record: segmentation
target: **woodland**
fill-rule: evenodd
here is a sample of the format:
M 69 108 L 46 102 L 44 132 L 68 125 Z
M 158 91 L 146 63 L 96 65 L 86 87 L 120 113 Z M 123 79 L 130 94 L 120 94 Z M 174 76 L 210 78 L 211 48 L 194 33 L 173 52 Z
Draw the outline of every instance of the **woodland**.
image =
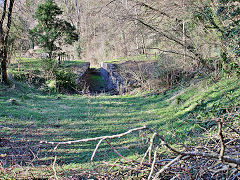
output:
M 34 0 L 0 0 L 0 179 L 169 179 L 224 179 L 235 180 L 240 178 L 240 6 L 240 0 Z

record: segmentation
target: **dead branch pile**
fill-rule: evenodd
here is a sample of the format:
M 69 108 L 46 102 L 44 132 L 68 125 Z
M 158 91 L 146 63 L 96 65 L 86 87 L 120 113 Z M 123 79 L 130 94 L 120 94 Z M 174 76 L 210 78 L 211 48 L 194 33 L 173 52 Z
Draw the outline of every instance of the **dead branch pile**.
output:
M 143 179 L 220 179 L 230 179 L 232 180 L 240 178 L 240 137 L 239 118 L 240 113 L 239 108 L 236 107 L 232 109 L 224 109 L 226 113 L 217 118 L 210 120 L 216 122 L 215 128 L 217 132 L 213 135 L 203 138 L 201 143 L 197 146 L 184 146 L 180 148 L 176 148 L 166 142 L 163 136 L 146 126 L 129 130 L 129 131 L 117 135 L 100 137 L 64 142 L 40 142 L 49 144 L 56 145 L 55 149 L 60 145 L 86 142 L 93 141 L 99 141 L 91 157 L 91 161 L 94 165 L 93 160 L 101 143 L 106 142 L 119 157 L 119 161 L 113 163 L 107 162 L 103 162 L 108 168 L 105 167 L 105 172 L 101 174 L 101 176 L 96 175 L 96 177 L 115 179 L 120 179 L 124 177 L 135 177 Z M 142 159 L 138 160 L 129 159 L 125 157 L 111 144 L 110 139 L 119 138 L 137 131 L 146 131 L 153 134 L 149 142 L 150 143 L 148 148 Z M 159 153 L 162 148 L 164 148 L 169 151 L 168 155 Z M 214 129 L 210 129 L 209 133 L 214 131 Z

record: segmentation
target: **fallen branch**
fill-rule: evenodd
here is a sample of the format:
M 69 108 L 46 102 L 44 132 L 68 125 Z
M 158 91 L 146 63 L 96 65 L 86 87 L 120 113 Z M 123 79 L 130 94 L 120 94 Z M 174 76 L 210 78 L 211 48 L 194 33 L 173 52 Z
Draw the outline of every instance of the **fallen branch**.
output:
M 109 136 L 104 136 L 92 138 L 76 140 L 74 141 L 59 142 L 55 142 L 41 141 L 40 143 L 52 144 L 52 145 L 56 144 L 57 145 L 68 144 L 72 144 L 76 143 L 93 141 L 110 139 L 119 138 L 136 131 L 144 130 L 148 130 L 153 133 L 155 133 L 157 134 L 153 137 L 157 137 L 161 140 L 161 144 L 165 146 L 170 150 L 175 153 L 179 155 L 186 156 L 197 156 L 204 157 L 208 158 L 219 159 L 219 155 L 215 153 L 210 152 L 204 153 L 206 152 L 194 152 L 196 151 L 190 152 L 182 152 L 172 147 L 167 143 L 163 137 L 152 130 L 153 129 L 146 127 L 148 126 L 144 126 L 142 127 L 136 128 L 120 134 Z M 223 155 L 222 160 L 228 163 L 232 163 L 235 164 L 240 165 L 240 159 L 238 158 L 231 158 Z M 146 163 L 145 161 L 144 165 L 151 165 L 151 163 Z M 124 158 L 123 156 L 120 157 Z M 135 162 L 139 163 L 138 161 Z M 118 154 L 119 156 L 121 155 L 119 154 Z M 115 152 L 117 152 L 116 150 Z
M 230 180 L 234 180 L 238 177 L 240 176 L 240 173 L 238 173 L 234 175 Z
M 226 166 L 227 167 L 236 167 L 240 165 L 240 158 L 235 158 L 238 157 L 237 151 L 238 152 L 237 145 L 234 149 L 234 152 L 229 148 L 230 144 L 239 139 L 238 136 L 234 136 L 236 139 L 230 139 L 226 144 L 224 141 L 225 135 L 228 139 L 228 134 L 223 132 L 223 127 L 225 126 L 230 127 L 225 124 L 223 118 L 219 120 L 215 119 L 218 123 L 218 138 L 211 138 L 210 136 L 211 141 L 204 145 L 199 147 L 188 147 L 184 150 L 179 150 L 173 147 L 165 141 L 164 137 L 157 133 L 152 129 L 146 126 L 141 127 L 132 129 L 127 131 L 123 133 L 110 136 L 103 136 L 92 138 L 82 139 L 73 141 L 59 142 L 55 142 L 41 141 L 41 143 L 51 144 L 57 146 L 53 149 L 56 149 L 59 145 L 66 144 L 70 144 L 86 142 L 93 141 L 99 141 L 96 146 L 92 154 L 91 158 L 91 162 L 92 162 L 103 140 L 105 140 L 112 149 L 120 158 L 124 160 L 121 164 L 111 164 L 104 162 L 105 165 L 113 167 L 118 167 L 123 170 L 125 169 L 130 171 L 137 172 L 144 172 L 144 178 L 153 179 L 158 179 L 163 172 L 168 171 L 171 177 L 175 174 L 182 175 L 178 177 L 186 177 L 185 174 L 191 179 L 194 177 L 198 177 L 199 178 L 203 177 L 205 172 L 214 172 L 213 176 L 227 170 Z M 133 132 L 140 131 L 142 130 L 148 131 L 153 134 L 150 140 L 149 146 L 143 157 L 140 161 L 129 159 L 120 154 L 117 150 L 111 143 L 111 139 L 118 138 L 125 136 Z M 175 158 L 171 159 L 157 159 L 157 149 L 162 145 L 175 154 Z M 201 173 L 195 176 L 192 176 L 189 170 L 200 167 Z M 152 150 L 154 145 L 154 141 L 158 138 L 161 143 L 157 144 L 157 148 L 154 152 L 154 156 L 152 159 Z M 238 172 L 235 172 L 229 177 L 236 178 L 240 175 L 239 174 L 233 175 Z M 208 165 L 214 164 L 213 168 L 206 169 L 205 166 L 210 166 Z M 229 128 L 238 134 L 238 129 Z M 217 160 L 222 161 L 217 164 L 217 171 L 215 169 Z M 192 163 L 193 166 L 189 167 L 187 163 Z M 186 163 L 185 160 L 187 159 L 191 159 Z M 176 171 L 172 171 L 171 168 L 176 169 Z M 54 165 L 55 165 L 56 160 L 55 158 Z M 229 138 L 233 138 L 231 135 Z M 145 159 L 149 156 L 147 160 Z M 160 166 L 162 168 L 159 170 Z M 53 169 L 55 168 L 53 165 Z
M 55 167 L 56 162 L 57 158 L 57 156 L 54 157 L 54 161 L 52 167 L 52 168 L 54 172 L 54 176 L 56 180 L 60 179 L 57 177 L 57 173 Z
M 50 144 L 54 145 L 56 144 L 60 145 L 69 144 L 73 144 L 83 142 L 95 141 L 103 139 L 103 140 L 106 139 L 110 139 L 119 138 L 126 135 L 131 133 L 135 131 L 138 131 L 143 130 L 148 128 L 145 126 L 142 127 L 133 129 L 132 129 L 126 132 L 120 134 L 109 136 L 104 136 L 92 138 L 82 139 L 73 141 L 59 142 L 52 142 L 44 141 L 40 141 L 41 144 Z
M 155 135 L 161 140 L 161 144 L 165 146 L 170 150 L 178 154 L 181 154 L 181 152 L 173 148 L 167 143 L 166 144 L 165 140 L 161 135 L 157 134 Z M 145 127 L 150 131 L 150 132 L 155 133 L 154 130 L 153 130 L 150 128 Z
M 128 162 L 130 162 L 138 164 L 145 165 L 150 167 L 152 164 L 151 163 L 143 162 L 144 163 L 135 160 L 131 160 L 126 158 L 119 153 L 111 144 L 110 142 L 105 139 L 105 140 L 107 143 L 113 150 L 118 156 L 122 158 Z M 157 163 L 155 164 L 162 165 L 158 163 Z
M 148 180 L 150 180 L 154 171 L 155 163 L 156 163 L 157 153 L 158 148 L 157 147 L 154 153 L 154 159 L 152 164 L 150 173 L 148 177 Z M 150 153 L 150 152 L 149 151 L 149 153 Z
M 155 179 L 153 180 L 158 179 L 159 175 L 169 168 L 171 165 L 180 160 L 183 156 L 182 155 L 178 155 L 178 156 L 166 165 L 157 173 L 156 174 L 154 178 Z
M 163 137 L 158 134 L 157 135 L 162 142 L 162 145 L 165 145 L 168 149 L 177 154 L 184 156 L 192 156 L 190 157 L 197 156 L 204 157 L 208 158 L 219 159 L 219 155 L 215 153 L 210 152 L 204 153 L 206 152 L 183 152 L 176 150 L 178 149 L 173 148 L 166 142 L 165 141 Z M 235 164 L 240 165 L 240 158 L 232 158 L 225 156 L 223 156 L 222 159 L 222 161 L 224 161 L 228 163 L 232 163 Z M 154 132 L 151 128 L 147 128 L 150 132 Z
M 235 141 L 239 140 L 239 138 L 235 138 L 231 140 L 224 145 L 228 145 L 234 142 Z
M 215 159 L 219 159 L 219 155 L 215 153 L 210 153 L 194 152 L 180 152 L 181 155 L 186 156 L 197 156 L 209 158 Z M 223 156 L 225 157 L 222 157 L 223 161 L 230 163 L 231 163 L 235 164 L 240 165 L 240 160 L 238 157 L 237 159 L 228 157 L 227 156 Z
M 93 153 L 91 158 L 91 162 L 93 162 L 93 159 L 95 155 L 97 150 L 101 143 L 104 139 L 101 139 L 97 145 Z
M 224 138 L 222 129 L 223 127 L 223 123 L 224 119 L 222 117 L 221 121 L 218 122 L 218 126 L 219 130 L 218 128 L 218 133 L 220 140 L 221 148 L 219 156 L 219 159 L 222 163 L 223 159 L 223 158 L 225 150 Z
M 149 163 L 151 163 L 151 153 L 153 145 L 154 139 L 157 134 L 158 133 L 154 133 L 152 138 L 150 142 L 149 151 Z M 155 152 L 156 152 L 156 151 L 155 150 Z
M 133 162 L 136 160 L 131 160 L 126 158 L 119 153 L 111 144 L 108 140 L 105 140 L 107 143 L 113 150 L 118 156 L 122 158 L 128 162 Z
M 240 131 L 238 131 L 238 130 L 231 127 L 225 124 L 224 125 L 229 128 L 234 132 L 238 134 L 240 137 Z
M 151 152 L 153 144 L 154 139 L 157 134 L 158 133 L 154 133 L 150 141 L 150 146 L 149 147 L 144 155 L 143 159 L 142 157 L 141 166 L 144 161 L 148 153 L 149 155 L 149 163 L 151 163 Z
M 115 167 L 120 167 L 122 169 L 126 169 L 135 171 L 140 172 L 144 172 L 148 170 L 142 170 L 135 168 L 124 166 L 117 164 L 110 164 L 107 162 L 103 162 L 105 165 Z

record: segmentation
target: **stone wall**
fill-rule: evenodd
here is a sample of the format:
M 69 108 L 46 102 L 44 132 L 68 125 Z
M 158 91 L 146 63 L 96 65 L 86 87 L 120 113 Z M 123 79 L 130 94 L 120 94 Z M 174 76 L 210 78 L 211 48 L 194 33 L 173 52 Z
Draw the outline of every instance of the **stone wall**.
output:
M 74 66 L 72 67 L 73 71 L 77 76 L 76 82 L 77 86 L 80 82 L 81 83 L 83 77 L 90 68 L 90 63 L 88 62 L 84 62 L 86 63 L 81 64 L 81 66 Z
M 101 75 L 104 79 L 108 86 L 108 90 L 115 90 L 119 92 L 125 92 L 143 85 L 144 82 L 141 82 L 141 80 L 144 81 L 153 77 L 153 74 L 157 65 L 157 61 L 124 61 L 126 62 L 121 62 L 116 64 L 106 63 L 102 62 L 100 65 L 100 69 Z
M 121 91 L 124 92 L 125 90 L 124 85 L 124 81 L 122 77 L 121 77 L 117 71 L 116 65 L 114 64 L 106 63 L 102 62 L 100 65 L 100 71 L 101 75 L 106 83 L 107 85 L 107 91 L 110 91 L 115 90 L 119 92 Z

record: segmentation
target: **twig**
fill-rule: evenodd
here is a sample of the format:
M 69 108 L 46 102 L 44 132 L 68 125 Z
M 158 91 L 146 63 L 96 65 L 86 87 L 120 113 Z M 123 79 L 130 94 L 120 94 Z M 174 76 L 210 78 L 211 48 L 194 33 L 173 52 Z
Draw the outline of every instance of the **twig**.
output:
M 152 138 L 151 139 L 149 149 L 149 163 L 151 163 L 151 153 L 153 145 L 154 139 L 157 134 L 158 133 L 154 133 Z M 155 150 L 155 152 L 156 152 L 156 151 Z
M 172 161 L 174 159 L 162 159 L 155 162 L 157 163 L 169 161 Z
M 235 176 L 237 172 L 238 174 L 238 169 L 234 169 L 232 173 L 230 174 L 229 178 L 230 180 L 230 177 L 234 176 L 234 174 Z M 240 173 L 239 174 L 240 176 Z
M 148 177 L 148 180 L 150 180 L 154 171 L 155 164 L 156 160 L 158 147 L 157 147 L 154 153 L 154 159 L 152 164 L 150 173 Z M 149 151 L 149 153 L 150 153 L 150 152 Z
M 198 156 L 210 158 L 217 159 L 219 159 L 219 155 L 215 153 L 209 152 L 208 153 L 202 152 L 194 152 L 196 151 L 190 152 L 183 152 L 179 151 L 174 148 L 172 148 L 169 144 L 165 142 L 164 138 L 158 134 L 157 133 L 157 138 L 158 136 L 160 140 L 161 140 L 163 145 L 165 145 L 168 149 L 177 154 L 184 156 Z M 232 158 L 225 156 L 224 157 L 223 155 L 222 160 L 226 162 L 235 164 L 240 165 L 240 158 Z M 154 132 L 151 128 L 147 128 L 149 131 Z
M 55 151 L 55 149 L 56 151 L 59 145 L 58 143 L 54 148 L 53 150 Z
M 228 145 L 232 143 L 237 140 L 239 140 L 239 138 L 235 138 L 231 140 L 228 142 L 224 144 L 227 145 Z
M 195 152 L 181 152 L 180 154 L 184 156 L 198 156 L 210 158 L 217 159 L 219 158 L 219 155 L 215 153 L 211 153 Z M 225 161 L 226 162 L 235 164 L 240 165 L 240 159 L 238 158 L 236 158 L 236 159 L 225 156 L 222 157 L 223 161 Z
M 193 59 L 194 59 L 194 57 L 190 55 L 185 54 L 175 51 L 164 50 L 157 48 L 148 48 L 146 49 L 149 49 L 153 50 L 151 49 L 157 50 L 161 52 L 170 53 L 179 55 L 184 56 L 185 55 L 190 58 Z
M 154 133 L 150 141 L 150 146 L 149 147 L 144 155 L 143 159 L 142 157 L 141 166 L 144 161 L 148 153 L 149 153 L 149 163 L 151 163 L 151 152 L 153 144 L 154 139 L 157 134 L 158 133 Z
M 119 153 L 111 144 L 110 142 L 105 139 L 105 140 L 117 155 L 125 160 L 129 162 L 132 162 L 137 164 L 141 164 L 141 162 L 135 160 L 131 160 L 126 158 Z M 152 164 L 151 163 L 143 162 L 142 164 L 147 166 L 151 166 Z M 160 165 L 162 164 L 159 163 L 154 163 Z
M 92 138 L 77 140 L 73 141 L 61 142 L 54 142 L 42 141 L 39 143 L 54 144 L 52 145 L 57 144 L 57 145 L 64 144 L 70 144 L 84 142 L 94 141 L 103 139 L 104 140 L 108 139 L 119 138 L 135 131 L 144 130 L 148 130 L 153 133 L 155 133 L 152 129 L 147 127 L 148 126 L 144 126 L 142 127 L 136 128 L 120 134 L 109 136 L 104 136 Z M 166 142 L 162 136 L 156 133 L 155 137 L 156 136 L 161 140 L 161 144 L 165 146 L 170 150 L 175 153 L 179 155 L 186 156 L 191 156 L 189 157 L 197 156 L 215 159 L 219 159 L 219 155 L 215 153 L 210 152 L 204 153 L 206 152 L 198 152 L 194 151 L 190 152 L 182 152 L 172 147 Z M 225 156 L 222 156 L 222 161 L 235 164 L 240 165 L 240 158 L 233 158 Z M 116 151 L 116 149 L 111 146 L 110 143 L 109 144 L 112 148 L 118 155 L 126 160 L 127 160 L 126 158 Z M 141 164 L 141 162 L 136 161 L 132 160 L 128 160 L 128 161 L 133 162 L 137 162 L 135 163 Z M 151 165 L 151 163 L 143 163 L 145 165 Z
M 103 162 L 105 165 L 115 167 L 120 167 L 122 169 L 126 169 L 135 171 L 140 172 L 144 172 L 147 170 L 140 170 L 135 168 L 124 166 L 117 164 L 110 164 L 107 162 Z
M 240 173 L 238 173 L 234 175 L 230 180 L 234 180 L 238 177 L 240 176 Z
M 55 167 L 56 162 L 57 158 L 57 155 L 56 157 L 55 155 L 53 165 L 52 167 L 54 172 L 54 176 L 56 180 L 58 180 L 57 173 Z
M 166 165 L 157 173 L 156 174 L 154 178 L 154 180 L 158 179 L 159 175 L 165 171 L 167 169 L 173 164 L 179 160 L 183 157 L 182 155 L 178 155 L 178 156 Z
M 161 135 L 157 134 L 155 135 L 161 140 L 161 144 L 165 146 L 170 150 L 178 154 L 181 154 L 181 152 L 173 148 L 167 143 L 166 143 L 164 139 Z M 150 132 L 154 133 L 154 132 L 151 128 L 147 128 Z
M 32 154 L 33 156 L 33 160 L 32 158 L 31 163 L 37 159 L 39 159 L 38 155 L 39 153 L 39 149 L 36 154 L 33 152 L 31 148 L 29 148 L 29 150 Z
M 93 162 L 93 159 L 95 155 L 97 150 L 101 143 L 104 139 L 101 139 L 98 143 L 91 157 L 91 162 Z
M 131 132 L 147 129 L 147 127 L 145 126 L 142 127 L 133 129 L 132 129 L 126 132 L 120 134 L 109 136 L 104 136 L 92 138 L 82 139 L 73 141 L 59 142 L 52 142 L 44 141 L 40 141 L 41 144 L 53 144 L 51 145 L 57 144 L 61 145 L 66 144 L 71 144 L 83 142 L 95 141 L 103 139 L 108 139 L 119 138 L 128 134 L 133 133 Z
M 64 169 L 62 166 L 59 166 L 64 173 L 67 178 L 70 179 L 71 179 L 68 174 Z
M 129 162 L 137 162 L 135 160 L 131 160 L 126 158 L 119 153 L 111 144 L 106 138 L 105 140 L 107 143 L 113 150 L 118 156 Z
M 142 165 L 150 149 L 148 148 L 144 155 L 144 157 L 143 157 L 141 162 L 140 165 Z
M 240 131 L 239 131 L 236 129 L 232 128 L 232 127 L 225 124 L 224 125 L 226 126 L 236 133 L 240 136 Z
M 224 120 L 222 117 L 221 121 L 218 122 L 218 134 L 220 138 L 221 150 L 220 149 L 219 159 L 222 163 L 223 159 L 225 149 L 224 138 L 222 130 L 223 126 L 223 120 Z

